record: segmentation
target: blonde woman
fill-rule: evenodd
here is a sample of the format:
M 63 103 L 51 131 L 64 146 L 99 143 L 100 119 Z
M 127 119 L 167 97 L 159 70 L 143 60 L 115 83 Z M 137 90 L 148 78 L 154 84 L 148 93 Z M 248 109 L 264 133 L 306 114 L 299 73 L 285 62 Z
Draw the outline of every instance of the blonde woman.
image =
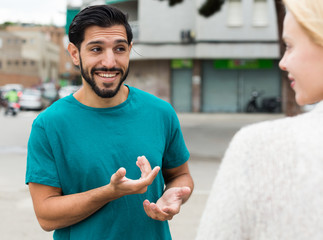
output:
M 239 131 L 233 139 L 225 155 L 218 174 L 215 180 L 207 205 L 202 217 L 197 236 L 197 240 L 244 240 L 323 240 L 323 88 L 323 0 L 284 0 L 287 12 L 284 22 L 283 38 L 286 44 L 286 51 L 279 65 L 282 70 L 287 71 L 291 86 L 296 94 L 296 100 L 299 105 L 318 103 L 311 112 L 294 117 L 260 123 L 246 127 Z

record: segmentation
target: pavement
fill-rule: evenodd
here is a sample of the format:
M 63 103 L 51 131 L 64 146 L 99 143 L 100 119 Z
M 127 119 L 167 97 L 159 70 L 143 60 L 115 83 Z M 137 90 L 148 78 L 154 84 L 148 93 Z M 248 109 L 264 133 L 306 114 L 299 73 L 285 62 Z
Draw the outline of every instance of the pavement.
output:
M 284 116 L 281 114 L 190 114 L 178 114 L 186 144 L 191 154 L 189 162 L 190 170 L 195 183 L 195 189 L 190 199 L 182 207 L 180 214 L 176 215 L 170 223 L 171 232 L 174 240 L 194 240 L 202 213 L 210 190 L 222 158 L 229 143 L 236 132 L 243 126 L 257 122 L 276 119 Z M 24 184 L 24 180 L 26 159 L 26 147 L 32 121 L 37 114 L 28 112 L 26 113 L 22 112 L 17 118 L 4 118 L 0 111 L 0 205 L 0 215 L 2 222 L 0 225 L 0 239 L 3 240 L 47 240 L 52 239 L 52 233 L 45 232 L 40 228 L 34 215 L 31 199 L 27 188 Z M 4 138 L 4 136 L 12 135 L 12 133 L 21 135 L 12 137 Z

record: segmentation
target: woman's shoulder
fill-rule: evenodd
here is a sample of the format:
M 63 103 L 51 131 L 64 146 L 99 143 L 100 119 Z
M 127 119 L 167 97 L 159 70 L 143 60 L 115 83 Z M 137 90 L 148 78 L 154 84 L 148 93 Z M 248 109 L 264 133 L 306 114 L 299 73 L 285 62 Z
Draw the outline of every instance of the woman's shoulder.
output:
M 233 138 L 232 142 L 245 145 L 260 145 L 269 144 L 274 145 L 287 143 L 285 142 L 289 141 L 295 141 L 299 136 L 303 136 L 308 134 L 308 129 L 314 126 L 312 125 L 317 125 L 320 121 L 315 118 L 312 113 L 307 113 L 292 117 L 286 117 L 279 119 L 260 122 L 248 125 L 243 127 L 237 132 Z M 320 118 L 323 122 L 323 114 Z M 323 130 L 323 127 L 317 126 Z
M 307 125 L 312 121 L 314 120 L 312 114 L 310 113 L 304 113 L 306 114 L 301 114 L 297 116 L 290 117 L 286 117 L 278 119 L 265 121 L 252 124 L 242 127 L 239 133 L 243 135 L 244 134 L 251 135 L 249 134 L 268 135 L 272 135 L 276 133 L 281 133 L 283 134 L 297 129 L 303 125 Z

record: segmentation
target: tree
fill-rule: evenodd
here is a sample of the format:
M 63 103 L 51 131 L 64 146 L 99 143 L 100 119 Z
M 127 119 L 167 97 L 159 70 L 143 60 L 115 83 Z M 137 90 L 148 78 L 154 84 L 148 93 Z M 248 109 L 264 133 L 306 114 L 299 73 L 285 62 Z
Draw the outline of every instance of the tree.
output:
M 206 0 L 202 6 L 200 7 L 199 12 L 202 16 L 208 17 L 212 16 L 212 15 L 220 10 L 225 0 Z M 183 2 L 183 0 L 166 0 L 168 1 L 170 6 L 174 6 L 175 5 Z M 165 0 L 161 0 L 159 1 L 163 1 Z

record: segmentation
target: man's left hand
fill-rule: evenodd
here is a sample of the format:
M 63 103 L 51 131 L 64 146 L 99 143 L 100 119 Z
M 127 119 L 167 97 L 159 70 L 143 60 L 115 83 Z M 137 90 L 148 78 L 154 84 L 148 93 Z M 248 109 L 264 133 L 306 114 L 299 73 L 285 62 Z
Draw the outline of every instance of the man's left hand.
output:
M 174 187 L 166 190 L 162 196 L 157 202 L 158 203 L 151 203 L 147 200 L 145 200 L 143 204 L 146 214 L 153 219 L 161 221 L 170 220 L 174 217 L 173 216 L 179 213 L 182 202 L 183 204 L 183 199 L 187 198 L 191 193 L 191 189 L 188 187 Z

